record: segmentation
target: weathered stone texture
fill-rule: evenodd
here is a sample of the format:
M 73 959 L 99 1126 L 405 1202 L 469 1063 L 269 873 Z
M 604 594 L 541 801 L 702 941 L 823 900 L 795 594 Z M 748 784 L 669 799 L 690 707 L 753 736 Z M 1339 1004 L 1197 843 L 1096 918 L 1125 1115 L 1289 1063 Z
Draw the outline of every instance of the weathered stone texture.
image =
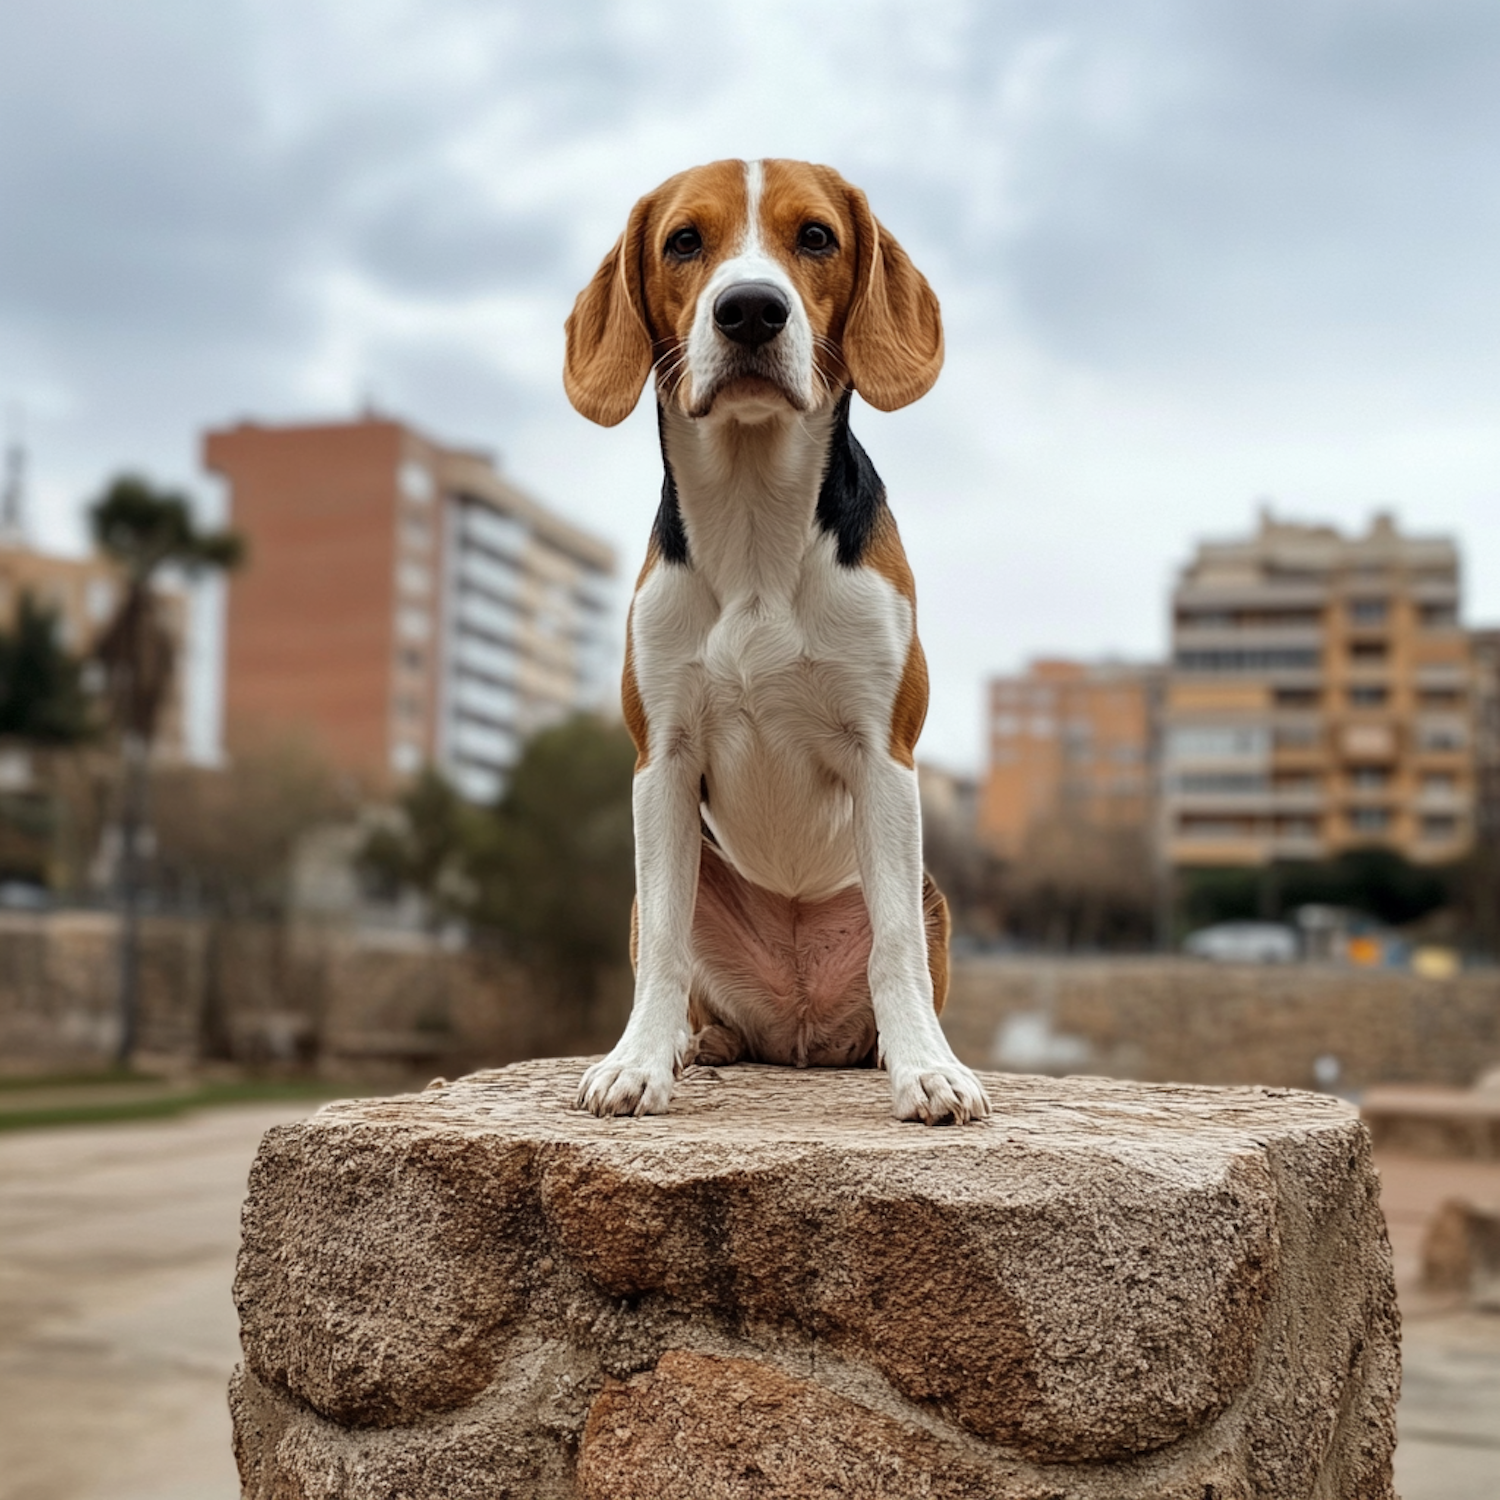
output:
M 658 1500 L 817 1496 L 1235 1500 L 1380 1500 L 1388 1495 L 1398 1363 L 1394 1288 L 1363 1125 L 1340 1103 L 1307 1094 L 990 1077 L 996 1115 L 985 1125 L 936 1132 L 890 1119 L 883 1074 L 741 1067 L 690 1072 L 665 1118 L 603 1121 L 568 1109 L 581 1062 L 526 1063 L 407 1098 L 343 1103 L 268 1134 L 252 1175 L 238 1288 L 246 1362 L 232 1394 L 245 1495 L 260 1500 L 524 1496 Z

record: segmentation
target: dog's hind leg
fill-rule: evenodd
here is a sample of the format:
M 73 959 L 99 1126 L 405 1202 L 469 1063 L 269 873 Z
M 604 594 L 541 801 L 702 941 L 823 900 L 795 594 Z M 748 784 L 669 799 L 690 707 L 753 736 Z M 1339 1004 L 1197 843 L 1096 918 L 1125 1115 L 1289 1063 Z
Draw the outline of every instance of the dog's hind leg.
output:
M 733 1028 L 720 1022 L 699 1017 L 694 1006 L 690 1005 L 690 1023 L 695 1029 L 684 1060 L 684 1066 L 725 1066 L 744 1060 L 749 1050 L 745 1038 Z

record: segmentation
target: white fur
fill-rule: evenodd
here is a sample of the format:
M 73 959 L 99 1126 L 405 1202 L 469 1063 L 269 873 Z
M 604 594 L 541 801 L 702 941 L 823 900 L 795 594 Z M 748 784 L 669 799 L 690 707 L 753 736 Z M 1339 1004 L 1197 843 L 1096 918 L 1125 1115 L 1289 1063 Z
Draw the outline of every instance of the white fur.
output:
M 718 264 L 700 296 L 687 342 L 687 363 L 690 410 L 706 414 L 721 381 L 732 368 L 739 352 L 714 326 L 713 303 L 722 292 L 739 282 L 762 281 L 773 283 L 786 294 L 790 309 L 789 321 L 779 336 L 758 353 L 768 375 L 782 385 L 793 405 L 804 412 L 812 409 L 815 399 L 814 341 L 811 325 L 791 277 L 764 243 L 759 215 L 764 165 L 758 161 L 746 163 L 746 233 L 736 253 Z
M 689 544 L 690 568 L 660 563 L 649 572 L 631 607 L 634 670 L 649 728 L 648 756 L 633 787 L 640 929 L 635 1003 L 622 1040 L 581 1082 L 579 1104 L 601 1114 L 663 1112 L 688 1041 L 688 994 L 695 979 L 692 931 L 703 817 L 732 865 L 754 885 L 813 901 L 860 882 L 873 931 L 869 975 L 879 1041 L 899 1118 L 982 1118 L 990 1105 L 977 1079 L 954 1055 L 934 1015 L 922 912 L 921 826 L 915 772 L 890 756 L 891 714 L 916 627 L 910 602 L 873 568 L 839 566 L 834 539 L 817 527 L 815 509 L 833 417 L 831 399 L 803 414 L 777 398 L 724 396 L 697 419 L 667 407 L 664 432 Z M 736 278 L 775 280 L 788 290 L 794 314 L 774 344 L 812 406 L 812 330 L 789 277 L 759 243 L 759 163 L 747 170 L 750 228 L 737 254 L 718 268 L 701 297 L 688 347 L 693 390 L 711 389 L 726 341 L 712 325 L 711 300 Z M 711 809 L 699 806 L 702 780 L 710 789 Z

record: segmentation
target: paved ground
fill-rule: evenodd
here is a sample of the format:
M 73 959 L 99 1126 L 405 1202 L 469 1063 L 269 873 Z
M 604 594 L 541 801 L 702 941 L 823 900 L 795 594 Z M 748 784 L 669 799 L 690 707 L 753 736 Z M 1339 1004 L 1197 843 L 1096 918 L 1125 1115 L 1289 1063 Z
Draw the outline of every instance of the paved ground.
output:
M 269 1125 L 307 1113 L 311 1104 L 217 1109 L 166 1122 L 17 1133 L 0 1139 L 0 1500 L 233 1500 L 237 1496 L 223 1388 L 237 1355 L 235 1315 L 228 1296 L 246 1173 L 259 1136 Z M 1500 1202 L 1500 1166 L 1386 1156 L 1381 1167 L 1405 1316 L 1405 1379 L 1397 1485 L 1405 1500 L 1500 1500 L 1500 1315 L 1482 1318 L 1421 1297 L 1414 1287 L 1423 1222 L 1450 1193 Z
M 230 1451 L 224 1384 L 237 1355 L 237 1326 L 229 1289 L 248 1165 L 264 1128 L 307 1113 L 312 1104 L 211 1109 L 172 1121 L 13 1133 L 0 1139 L 0 1224 L 0 1500 L 234 1500 L 238 1487 Z

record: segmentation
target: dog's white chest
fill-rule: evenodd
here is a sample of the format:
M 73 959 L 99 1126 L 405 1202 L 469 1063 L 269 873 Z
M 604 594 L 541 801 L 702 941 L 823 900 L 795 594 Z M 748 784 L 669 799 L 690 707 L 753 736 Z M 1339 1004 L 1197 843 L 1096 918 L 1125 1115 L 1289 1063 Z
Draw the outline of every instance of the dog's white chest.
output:
M 691 744 L 704 769 L 707 820 L 736 866 L 753 882 L 786 895 L 821 897 L 857 878 L 846 771 L 851 756 L 889 736 L 891 706 L 912 638 L 912 607 L 887 581 L 866 567 L 839 567 L 829 546 L 814 545 L 789 585 L 775 590 L 751 587 L 721 599 L 692 568 L 656 568 L 637 597 L 633 625 L 636 676 L 654 741 Z

